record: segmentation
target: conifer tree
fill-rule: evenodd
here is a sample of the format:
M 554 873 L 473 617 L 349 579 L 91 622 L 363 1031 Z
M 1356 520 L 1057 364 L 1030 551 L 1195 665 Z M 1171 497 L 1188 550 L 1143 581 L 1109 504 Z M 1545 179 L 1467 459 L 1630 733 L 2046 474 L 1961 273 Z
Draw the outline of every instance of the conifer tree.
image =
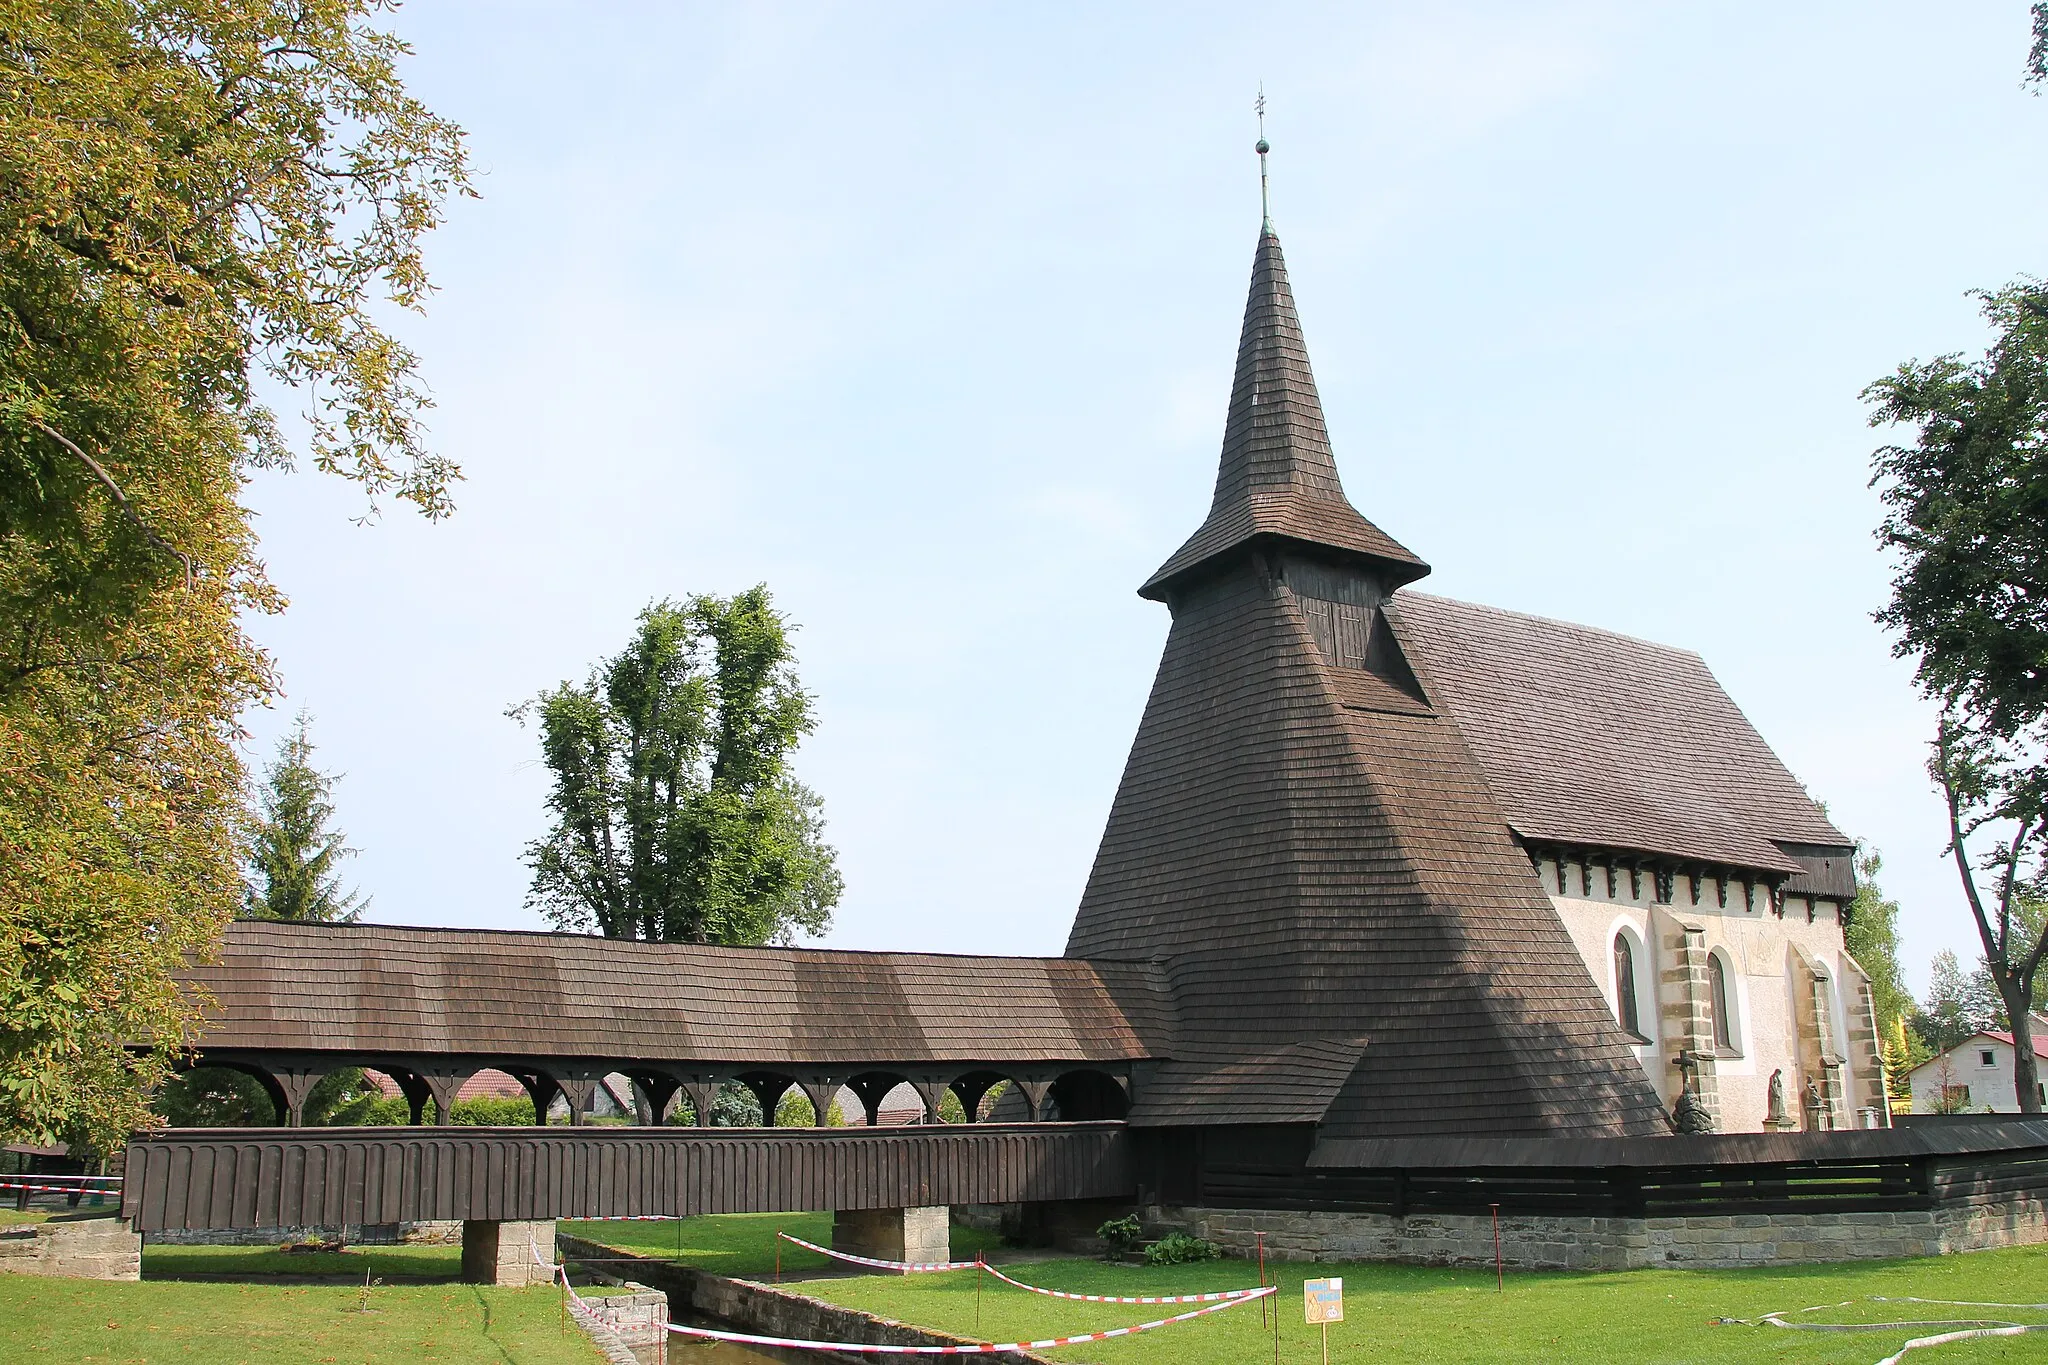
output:
M 291 733 L 280 743 L 277 759 L 266 768 L 249 850 L 243 918 L 334 923 L 354 923 L 368 903 L 357 890 L 343 891 L 336 865 L 357 852 L 347 846 L 345 833 L 329 827 L 336 811 L 330 799 L 335 778 L 315 768 L 309 736 L 310 716 L 302 710 Z

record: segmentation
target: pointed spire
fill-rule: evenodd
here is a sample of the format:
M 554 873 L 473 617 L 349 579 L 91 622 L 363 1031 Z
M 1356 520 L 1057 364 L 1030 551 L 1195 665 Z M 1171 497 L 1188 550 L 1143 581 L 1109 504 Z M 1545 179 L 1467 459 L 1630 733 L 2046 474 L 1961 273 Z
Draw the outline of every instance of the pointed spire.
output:
M 1205 524 L 1139 590 L 1142 596 L 1165 601 L 1171 582 L 1261 536 L 1276 537 L 1371 560 L 1391 588 L 1428 574 L 1429 566 L 1360 515 L 1347 500 L 1338 476 L 1279 241 L 1267 220 L 1257 245 L 1213 503 Z M 1269 146 L 1262 137 L 1258 145 L 1262 163 Z

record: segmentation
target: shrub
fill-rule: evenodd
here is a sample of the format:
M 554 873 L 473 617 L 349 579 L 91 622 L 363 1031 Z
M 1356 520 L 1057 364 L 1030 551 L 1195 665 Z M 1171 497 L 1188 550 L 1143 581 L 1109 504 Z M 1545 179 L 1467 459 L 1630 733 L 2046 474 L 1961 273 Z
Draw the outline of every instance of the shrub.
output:
M 1180 1232 L 1174 1232 L 1152 1244 L 1145 1252 L 1146 1264 L 1165 1265 L 1206 1261 L 1219 1258 L 1222 1252 L 1208 1241 Z
M 452 1106 L 450 1120 L 452 1124 L 476 1126 L 529 1126 L 535 1123 L 535 1111 L 531 1099 L 524 1097 L 477 1097 L 458 1101 Z
M 410 1123 L 410 1105 L 403 1096 L 379 1096 L 369 1102 L 362 1114 L 356 1121 L 362 1125 L 385 1126 L 404 1126 Z
M 1095 1233 L 1106 1245 L 1106 1254 L 1113 1259 L 1122 1257 L 1134 1247 L 1143 1233 L 1139 1218 L 1134 1214 L 1103 1222 Z

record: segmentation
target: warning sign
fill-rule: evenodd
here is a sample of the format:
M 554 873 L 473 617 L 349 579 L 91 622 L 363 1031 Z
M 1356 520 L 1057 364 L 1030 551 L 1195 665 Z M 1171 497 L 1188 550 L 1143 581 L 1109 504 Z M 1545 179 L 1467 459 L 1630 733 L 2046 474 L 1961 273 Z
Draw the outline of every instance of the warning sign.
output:
M 1344 1321 L 1343 1300 L 1343 1282 L 1340 1277 L 1323 1280 L 1309 1280 L 1304 1283 L 1305 1321 L 1311 1325 Z

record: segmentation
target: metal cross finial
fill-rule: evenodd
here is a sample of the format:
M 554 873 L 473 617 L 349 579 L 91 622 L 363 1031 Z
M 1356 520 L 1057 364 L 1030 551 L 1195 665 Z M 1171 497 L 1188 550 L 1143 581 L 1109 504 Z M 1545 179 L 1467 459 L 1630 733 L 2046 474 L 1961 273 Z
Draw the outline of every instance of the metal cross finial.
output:
M 1264 135 L 1263 121 L 1266 103 L 1261 81 L 1255 105 L 1259 126 L 1260 136 L 1255 146 L 1260 162 L 1262 218 L 1262 234 L 1271 235 L 1273 231 L 1270 215 L 1266 156 L 1271 148 Z

